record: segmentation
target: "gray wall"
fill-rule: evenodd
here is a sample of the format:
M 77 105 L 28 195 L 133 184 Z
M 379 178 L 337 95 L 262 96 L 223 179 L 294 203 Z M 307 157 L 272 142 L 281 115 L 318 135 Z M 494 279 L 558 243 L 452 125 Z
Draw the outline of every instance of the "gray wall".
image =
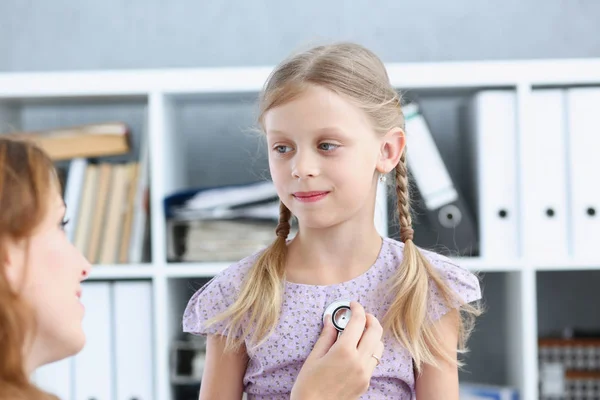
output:
M 273 64 L 292 50 L 313 40 L 347 39 L 361 42 L 374 50 L 386 61 L 421 61 L 585 57 L 600 56 L 600 43 L 597 39 L 600 16 L 600 2 L 593 0 L 457 0 L 453 1 L 433 0 L 326 1 L 316 0 L 291 1 L 239 0 L 235 1 L 165 0 L 1 0 L 0 5 L 0 71 L 173 67 Z

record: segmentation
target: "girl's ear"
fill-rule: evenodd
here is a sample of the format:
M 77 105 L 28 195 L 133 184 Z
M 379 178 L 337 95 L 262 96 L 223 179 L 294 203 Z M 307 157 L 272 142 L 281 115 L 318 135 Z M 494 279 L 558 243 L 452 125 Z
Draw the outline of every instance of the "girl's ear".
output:
M 381 144 L 380 153 L 376 168 L 381 174 L 385 174 L 394 169 L 399 162 L 406 145 L 406 140 L 404 131 L 400 128 L 396 127 L 387 132 L 381 140 Z

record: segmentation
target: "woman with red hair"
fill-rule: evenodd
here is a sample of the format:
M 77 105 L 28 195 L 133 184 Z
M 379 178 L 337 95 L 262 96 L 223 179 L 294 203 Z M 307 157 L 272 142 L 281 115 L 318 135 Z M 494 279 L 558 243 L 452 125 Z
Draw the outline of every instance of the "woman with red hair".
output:
M 2 138 L 0 145 L 0 399 L 56 399 L 52 395 L 45 393 L 31 383 L 29 376 L 38 367 L 75 354 L 83 348 L 86 339 L 81 325 L 85 310 L 79 300 L 81 293 L 81 282 L 88 276 L 91 266 L 65 235 L 65 205 L 62 198 L 58 176 L 50 159 L 42 150 L 31 143 Z

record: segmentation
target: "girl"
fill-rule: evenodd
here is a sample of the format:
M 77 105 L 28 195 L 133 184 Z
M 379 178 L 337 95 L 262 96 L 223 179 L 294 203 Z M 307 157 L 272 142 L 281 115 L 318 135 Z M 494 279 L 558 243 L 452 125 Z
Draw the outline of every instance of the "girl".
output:
M 384 65 L 373 53 L 359 45 L 342 43 L 317 47 L 284 60 L 271 74 L 261 95 L 259 123 L 266 136 L 271 176 L 281 201 L 279 222 L 274 242 L 267 248 L 233 264 L 192 296 L 184 314 L 184 331 L 196 334 L 207 334 L 207 360 L 199 398 L 240 399 L 244 390 L 250 399 L 288 399 L 298 371 L 319 334 L 323 313 L 329 304 L 341 298 L 349 298 L 360 303 L 379 320 L 383 321 L 385 350 L 380 358 L 374 351 L 364 359 L 365 364 L 377 365 L 363 399 L 410 399 L 417 396 L 419 400 L 458 399 L 458 368 L 457 351 L 462 351 L 479 309 L 472 302 L 481 298 L 479 283 L 475 276 L 443 256 L 417 248 L 414 243 L 409 201 L 404 122 L 399 95 L 390 84 Z M 377 182 L 390 173 L 396 193 L 401 242 L 379 236 L 373 223 Z M 297 217 L 298 233 L 292 240 L 288 240 L 291 215 Z

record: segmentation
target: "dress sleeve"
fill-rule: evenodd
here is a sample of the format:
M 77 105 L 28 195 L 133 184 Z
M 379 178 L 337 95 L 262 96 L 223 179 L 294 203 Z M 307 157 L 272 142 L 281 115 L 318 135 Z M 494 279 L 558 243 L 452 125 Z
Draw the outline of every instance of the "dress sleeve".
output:
M 481 299 L 482 295 L 479 280 L 477 276 L 468 270 L 456 264 L 448 258 L 441 256 L 437 256 L 430 260 L 430 261 L 441 277 L 452 291 L 459 297 L 451 307 L 458 308 L 463 304 L 470 303 Z M 437 321 L 450 310 L 439 290 L 438 286 L 430 279 L 429 284 L 428 315 L 432 321 Z
M 238 265 L 233 265 L 219 274 L 194 293 L 188 302 L 183 315 L 183 331 L 189 333 L 197 335 L 218 334 L 227 336 L 232 333 L 227 331 L 226 326 L 226 321 L 221 321 L 217 323 L 207 326 L 206 322 L 210 319 L 226 311 L 233 303 L 237 297 L 243 276 L 243 269 Z M 239 332 L 235 332 L 235 337 L 239 336 Z

